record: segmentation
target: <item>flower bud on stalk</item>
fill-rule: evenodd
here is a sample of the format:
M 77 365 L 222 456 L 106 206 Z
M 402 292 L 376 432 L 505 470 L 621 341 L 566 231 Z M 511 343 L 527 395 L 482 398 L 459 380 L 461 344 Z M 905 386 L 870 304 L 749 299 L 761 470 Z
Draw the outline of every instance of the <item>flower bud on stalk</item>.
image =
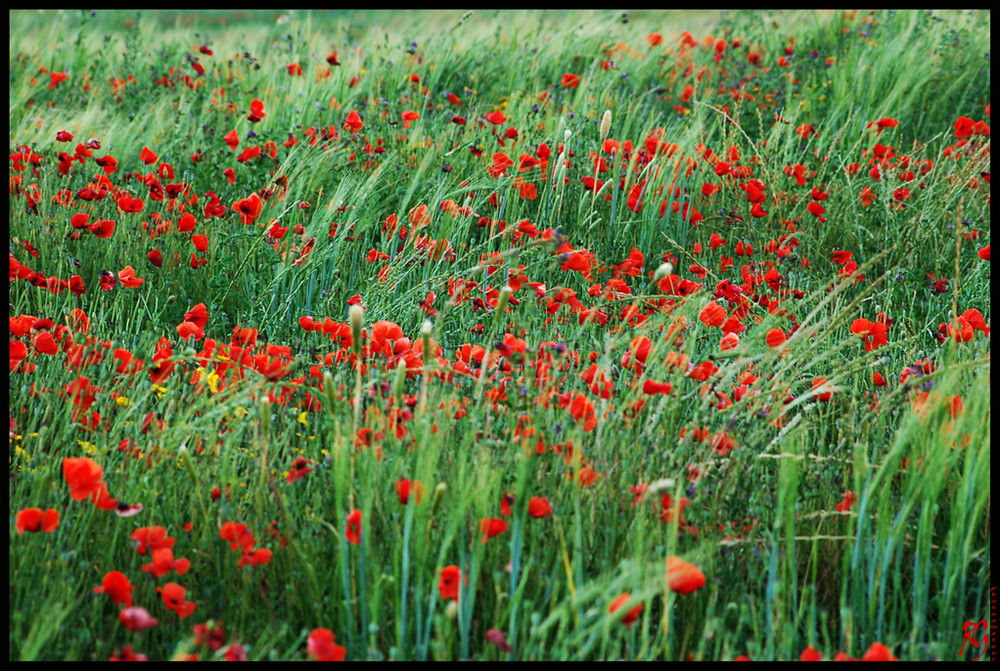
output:
M 431 343 L 432 325 L 430 320 L 424 320 L 421 326 L 421 335 L 423 352 L 422 353 L 425 360 L 425 367 L 426 365 L 426 358 L 431 354 Z
M 189 451 L 187 448 L 186 443 L 183 443 L 178 450 L 178 455 L 189 475 L 197 491 L 199 486 L 199 481 L 193 461 Z
M 270 423 L 271 417 L 270 400 L 267 396 L 260 399 L 261 415 L 261 420 L 262 432 L 266 437 L 269 433 Z
M 505 285 L 499 292 L 497 308 L 494 313 L 494 329 L 496 329 L 503 317 L 513 291 L 509 285 Z
M 447 483 L 441 482 L 436 487 L 433 494 L 431 514 L 433 515 L 436 511 L 447 489 Z
M 405 360 L 400 359 L 397 365 L 395 378 L 393 388 L 393 392 L 395 399 L 395 403 L 398 407 L 402 400 L 404 385 L 407 369 Z
M 446 607 L 445 612 L 446 618 L 450 621 L 455 621 L 458 616 L 459 607 L 457 601 L 450 601 Z
M 609 134 L 612 120 L 612 115 L 610 110 L 606 110 L 602 118 L 600 126 L 600 141 L 602 144 Z
M 356 355 L 360 355 L 362 336 L 362 331 L 364 320 L 364 311 L 362 307 L 358 305 L 352 305 L 349 310 L 349 323 L 352 335 L 352 349 Z
M 323 376 L 323 388 L 327 401 L 329 410 L 332 416 L 335 405 L 334 403 L 335 397 L 335 393 L 332 375 L 331 375 L 329 371 L 324 371 Z
M 665 262 L 659 266 L 655 272 L 653 279 L 655 283 L 656 282 L 668 276 L 672 273 L 673 267 L 670 262 Z

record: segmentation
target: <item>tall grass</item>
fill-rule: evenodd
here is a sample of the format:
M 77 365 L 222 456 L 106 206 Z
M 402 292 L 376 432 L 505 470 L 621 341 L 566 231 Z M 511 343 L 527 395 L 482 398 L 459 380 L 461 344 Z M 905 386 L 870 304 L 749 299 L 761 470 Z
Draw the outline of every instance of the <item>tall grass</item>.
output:
M 958 144 L 956 119 L 989 120 L 989 12 L 667 12 L 283 13 L 15 12 L 10 27 L 10 154 L 24 145 L 44 157 L 37 174 L 11 166 L 10 254 L 45 277 L 81 276 L 88 293 L 53 292 L 24 280 L 10 281 L 11 350 L 24 341 L 34 371 L 10 373 L 10 659 L 107 659 L 127 644 L 155 659 L 224 656 L 197 641 L 191 625 L 212 621 L 253 660 L 305 660 L 311 631 L 328 628 L 351 660 L 798 659 L 806 647 L 860 658 L 877 641 L 905 660 L 960 659 L 964 623 L 986 617 L 990 574 L 990 340 L 977 330 L 970 342 L 937 335 L 973 307 L 989 321 L 989 209 L 989 134 Z M 202 339 L 182 341 L 176 327 L 198 302 L 210 312 L 205 338 L 228 344 L 236 327 L 258 329 L 258 343 L 290 348 L 293 365 L 272 379 L 247 366 L 240 381 L 210 381 L 223 360 Z M 192 236 L 174 230 L 152 238 L 142 223 L 179 219 L 178 203 L 150 199 L 139 154 L 150 147 L 190 190 L 208 265 L 191 268 Z M 100 464 L 111 496 L 144 509 L 125 519 L 67 496 L 62 459 L 86 456 Z M 130 537 L 138 527 L 164 526 L 191 572 L 154 580 Z M 67 331 L 85 357 L 74 364 L 66 340 L 55 355 L 36 353 L 37 333 L 13 334 L 21 314 L 72 324 L 74 308 L 89 315 L 90 332 Z M 701 310 L 719 297 L 726 280 L 750 295 L 736 349 L 723 349 Z M 159 619 L 159 626 L 137 634 L 118 623 L 118 607 L 92 589 L 113 569 L 129 576 L 133 601 Z M 362 296 L 367 344 L 361 353 L 299 326 L 301 317 L 346 323 L 348 297 Z M 110 182 L 146 202 L 136 215 L 78 197 L 108 153 L 120 162 Z M 379 321 L 392 321 L 423 354 L 414 366 L 367 346 Z M 272 556 L 266 564 L 245 567 L 219 534 L 224 522 L 240 522 Z M 743 177 L 716 174 L 706 149 L 764 182 L 766 216 L 751 216 Z M 869 175 L 877 142 L 909 157 L 915 180 Z M 67 386 L 82 375 L 96 388 L 97 428 L 82 427 Z M 684 595 L 668 586 L 667 560 L 676 555 L 706 575 L 704 587 Z M 55 532 L 18 534 L 14 514 L 36 506 L 61 512 Z M 183 584 L 198 608 L 186 621 L 164 607 L 156 587 L 170 579 Z M 631 293 L 610 297 L 600 287 L 634 248 L 644 255 L 641 274 L 624 276 Z M 886 346 L 867 351 L 852 325 L 883 312 L 892 321 Z M 242 225 L 233 202 L 284 185 L 253 225 Z M 594 255 L 593 277 L 562 269 L 561 242 Z M 140 288 L 100 289 L 101 272 L 130 266 L 145 280 Z M 155 383 L 148 372 L 161 335 L 172 343 L 173 375 Z M 103 146 L 61 176 L 58 155 L 92 136 Z M 669 258 L 675 274 L 704 286 L 681 297 L 653 274 Z M 635 145 L 628 158 L 604 153 L 599 128 L 605 109 L 611 112 L 610 139 Z M 117 221 L 110 239 L 70 227 L 70 216 Z M 626 591 L 643 610 L 629 627 L 608 606 Z M 572 289 L 590 313 L 546 310 L 562 288 Z M 652 344 L 641 376 L 622 361 L 641 335 Z M 384 231 L 391 215 L 404 227 L 424 204 L 427 225 L 407 235 Z M 518 171 L 518 159 L 550 148 L 547 173 Z M 117 373 L 116 347 L 147 361 L 138 375 Z M 520 277 L 546 285 L 545 300 L 524 282 L 505 306 L 496 292 Z M 438 593 L 443 568 L 461 571 L 457 602 Z M 594 402 L 593 430 L 568 406 L 577 393 Z M 236 163 L 240 150 L 271 141 L 278 155 Z M 813 186 L 830 193 L 822 223 L 808 209 Z M 580 377 L 592 365 L 610 382 L 606 398 Z M 485 365 L 455 373 L 471 346 L 482 346 Z M 677 146 L 650 159 L 640 151 L 651 135 Z M 696 380 L 679 358 L 719 368 L 708 380 Z M 526 219 L 548 235 L 519 240 L 510 232 Z M 264 100 L 268 115 L 255 125 L 245 118 L 252 98 Z M 499 178 L 487 171 L 497 151 L 516 162 Z M 405 478 L 422 486 L 403 506 L 394 485 Z M 351 109 L 361 113 L 365 128 L 354 137 L 343 126 Z M 202 215 L 211 190 L 226 209 L 219 219 Z M 298 456 L 314 468 L 297 483 L 286 480 Z M 643 380 L 672 383 L 670 395 L 644 394 Z M 347 517 L 361 511 L 360 543 L 349 542 Z M 486 541 L 480 524 L 495 517 L 507 530 Z M 565 185 L 553 178 L 562 147 L 570 161 Z M 546 496 L 552 515 L 533 518 L 528 502 Z M 453 297 L 457 280 L 479 282 L 464 302 Z M 832 254 L 850 250 L 858 266 L 852 276 Z M 279 242 L 267 235 L 272 219 L 291 230 Z M 597 195 L 580 182 L 595 175 L 609 185 Z M 876 135 L 869 123 L 887 116 L 899 122 Z M 440 206 L 448 199 L 476 214 L 455 216 Z M 502 631 L 512 653 L 487 639 L 492 628 Z M 785 345 L 768 347 L 772 328 L 788 334 Z M 538 187 L 535 199 L 522 197 L 520 178 Z M 783 277 L 773 291 L 762 276 L 773 268 Z M 235 152 L 222 139 L 233 128 L 241 140 Z M 566 73 L 580 75 L 579 87 L 559 85 Z M 859 195 L 866 186 L 879 192 L 868 206 Z M 508 118 L 498 126 L 484 119 L 495 110 Z M 50 90 L 50 71 L 70 76 Z M 646 318 L 630 324 L 627 305 Z M 432 291 L 434 315 L 420 307 Z M 405 110 L 421 115 L 403 129 Z M 597 174 L 592 153 L 610 166 Z

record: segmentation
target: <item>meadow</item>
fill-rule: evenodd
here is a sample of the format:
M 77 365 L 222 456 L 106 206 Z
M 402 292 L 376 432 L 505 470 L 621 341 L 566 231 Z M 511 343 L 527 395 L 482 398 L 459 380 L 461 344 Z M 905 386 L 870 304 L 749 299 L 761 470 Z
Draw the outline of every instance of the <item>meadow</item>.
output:
M 994 620 L 990 544 L 990 12 L 982 11 L 611 12 L 11 12 L 9 34 L 9 520 L 10 660 L 963 660 L 992 657 L 986 631 Z

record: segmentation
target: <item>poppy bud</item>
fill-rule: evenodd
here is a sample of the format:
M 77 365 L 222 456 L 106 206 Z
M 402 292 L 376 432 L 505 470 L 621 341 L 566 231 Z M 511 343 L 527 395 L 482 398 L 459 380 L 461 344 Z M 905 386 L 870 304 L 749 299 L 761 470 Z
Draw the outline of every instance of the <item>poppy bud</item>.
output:
M 655 272 L 653 280 L 655 282 L 668 276 L 672 273 L 673 267 L 670 262 L 665 262 L 659 266 Z
M 459 609 L 457 601 L 449 601 L 445 612 L 446 618 L 450 621 L 455 621 L 458 616 L 458 611 Z
M 566 163 L 564 159 L 565 151 L 563 151 L 558 156 L 552 182 L 553 189 L 555 188 L 563 183 L 564 178 L 566 171 Z
M 436 487 L 434 492 L 432 506 L 432 510 L 431 514 L 434 514 L 447 489 L 447 485 L 443 482 L 440 482 Z
M 432 353 L 431 346 L 432 325 L 429 319 L 425 319 L 422 324 L 420 329 L 422 344 L 422 356 L 426 359 L 425 364 L 433 359 L 433 357 L 436 352 Z
M 509 285 L 505 285 L 499 292 L 497 308 L 495 313 L 497 322 L 501 316 L 506 308 L 513 291 Z
M 327 399 L 331 413 L 333 412 L 335 395 L 333 380 L 332 376 L 329 371 L 324 371 L 323 376 L 323 389 Z
M 612 117 L 610 110 L 606 110 L 602 118 L 600 126 L 600 142 L 603 142 L 608 136 L 610 129 Z
M 726 607 L 724 617 L 724 622 L 727 628 L 731 631 L 736 631 L 739 624 L 740 618 L 739 609 L 735 602 L 730 602 Z
M 393 392 L 397 402 L 402 398 L 403 390 L 407 369 L 405 360 L 401 358 L 398 362 L 396 371 L 396 375 L 393 388 Z
M 360 353 L 362 336 L 362 329 L 364 321 L 364 310 L 358 305 L 352 305 L 349 310 L 349 322 L 351 330 L 353 342 L 353 348 L 356 354 Z
M 197 490 L 199 486 L 197 472 L 194 465 L 189 451 L 187 448 L 186 443 L 182 444 L 178 450 L 178 455 Z
M 266 436 L 269 432 L 270 422 L 271 418 L 270 399 L 266 397 L 260 398 L 261 416 L 261 421 L 262 431 Z

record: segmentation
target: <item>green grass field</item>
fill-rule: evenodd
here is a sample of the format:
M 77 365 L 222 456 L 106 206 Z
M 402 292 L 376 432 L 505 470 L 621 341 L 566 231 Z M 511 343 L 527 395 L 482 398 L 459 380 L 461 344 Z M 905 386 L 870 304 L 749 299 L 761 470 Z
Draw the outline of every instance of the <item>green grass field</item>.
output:
M 225 12 L 11 12 L 9 33 L 10 659 L 490 660 L 987 659 L 993 590 L 990 549 L 990 12 Z

